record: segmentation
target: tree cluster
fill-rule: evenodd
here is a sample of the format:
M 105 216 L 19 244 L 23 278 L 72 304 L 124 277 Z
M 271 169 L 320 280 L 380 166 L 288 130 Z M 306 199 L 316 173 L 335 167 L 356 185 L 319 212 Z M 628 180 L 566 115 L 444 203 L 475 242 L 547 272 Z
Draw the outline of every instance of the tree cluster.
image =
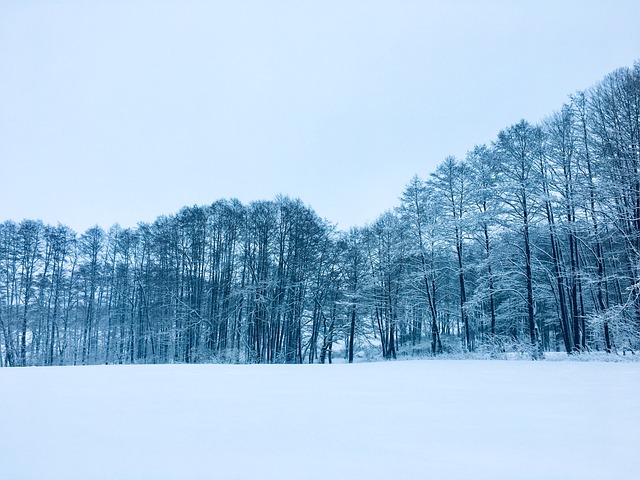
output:
M 338 355 L 348 361 L 378 352 L 385 358 L 409 355 L 521 352 L 536 358 L 548 351 L 582 352 L 587 351 L 632 352 L 640 347 L 640 63 L 614 71 L 591 89 L 574 94 L 563 107 L 536 126 L 523 120 L 501 131 L 491 145 L 475 146 L 464 159 L 446 158 L 428 179 L 413 177 L 403 193 L 398 207 L 380 216 L 373 224 L 341 233 L 302 202 L 285 197 L 243 205 L 237 200 L 220 200 L 208 206 L 195 206 L 128 230 L 115 225 L 107 232 L 96 226 L 79 235 L 64 225 L 50 226 L 34 220 L 0 223 L 0 366 L 53 365 L 110 363 L 231 362 L 330 362 Z

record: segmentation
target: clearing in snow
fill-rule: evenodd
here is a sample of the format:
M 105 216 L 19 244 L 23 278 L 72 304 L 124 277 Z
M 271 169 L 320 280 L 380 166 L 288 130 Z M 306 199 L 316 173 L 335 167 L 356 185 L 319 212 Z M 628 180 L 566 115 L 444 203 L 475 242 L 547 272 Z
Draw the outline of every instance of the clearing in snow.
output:
M 342 365 L 178 365 L 0 368 L 0 480 L 171 479 L 537 479 L 635 479 L 640 471 L 639 441 L 640 413 L 640 363 L 487 361 L 456 361 L 442 360 Z

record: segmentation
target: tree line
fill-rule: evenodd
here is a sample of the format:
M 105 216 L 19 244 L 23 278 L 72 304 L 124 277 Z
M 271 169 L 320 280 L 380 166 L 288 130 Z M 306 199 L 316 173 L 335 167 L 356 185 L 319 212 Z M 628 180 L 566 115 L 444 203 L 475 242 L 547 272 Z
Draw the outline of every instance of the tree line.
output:
M 384 213 L 371 225 L 339 231 L 300 200 L 283 197 L 244 205 L 237 200 L 220 200 L 208 206 L 194 206 L 133 228 L 112 227 L 106 232 L 96 225 L 80 235 L 63 225 L 52 226 L 33 220 L 0 223 L 0 366 L 193 362 L 332 362 L 337 356 L 351 362 L 358 356 L 439 355 L 444 353 L 497 355 L 515 351 L 538 358 L 546 351 L 632 353 L 640 347 L 640 62 L 632 68 L 619 68 L 588 90 L 573 94 L 563 107 L 536 126 L 524 120 L 500 131 L 492 144 L 473 147 L 464 158 L 447 157 L 426 180 L 415 176 L 407 185 L 396 208 Z

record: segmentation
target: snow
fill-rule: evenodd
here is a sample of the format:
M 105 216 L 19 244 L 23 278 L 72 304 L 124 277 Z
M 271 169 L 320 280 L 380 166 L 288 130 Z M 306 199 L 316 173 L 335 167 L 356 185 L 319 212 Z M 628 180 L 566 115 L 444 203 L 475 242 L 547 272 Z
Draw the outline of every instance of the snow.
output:
M 640 363 L 487 361 L 440 360 L 328 365 L 184 365 L 0 368 L 0 480 L 61 479 L 279 479 L 544 479 L 639 478 Z

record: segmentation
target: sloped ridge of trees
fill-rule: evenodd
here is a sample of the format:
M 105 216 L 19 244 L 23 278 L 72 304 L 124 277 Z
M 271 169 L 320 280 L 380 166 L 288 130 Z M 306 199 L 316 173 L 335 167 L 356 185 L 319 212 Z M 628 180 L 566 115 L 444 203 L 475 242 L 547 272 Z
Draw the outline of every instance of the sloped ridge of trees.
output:
M 220 200 L 208 206 L 193 206 L 132 229 L 94 227 L 79 235 L 64 225 L 50 226 L 34 220 L 0 223 L 0 366 L 173 362 L 330 362 L 338 355 L 350 362 L 357 356 L 437 355 L 445 353 L 497 355 L 514 350 L 538 358 L 546 351 L 580 352 L 597 350 L 613 353 L 635 352 L 640 346 L 640 62 L 614 71 L 591 89 L 572 95 L 567 103 L 537 126 L 523 120 L 499 132 L 493 144 L 473 147 L 464 159 L 446 158 L 428 179 L 412 178 L 395 209 L 385 213 L 373 224 L 341 233 L 300 201 L 284 197 L 242 205 L 238 200 Z

